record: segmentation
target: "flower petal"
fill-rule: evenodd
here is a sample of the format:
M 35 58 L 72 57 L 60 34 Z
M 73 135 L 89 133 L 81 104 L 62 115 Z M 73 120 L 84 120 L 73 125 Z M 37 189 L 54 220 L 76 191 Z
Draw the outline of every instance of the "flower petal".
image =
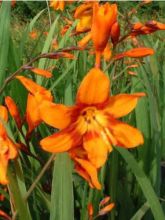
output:
M 7 110 L 5 106 L 0 105 L 0 119 L 4 120 L 6 123 L 8 120 L 8 114 Z
M 107 106 L 104 110 L 105 112 L 110 114 L 111 115 L 116 118 L 119 118 L 128 114 L 129 113 L 136 107 L 138 99 L 146 95 L 144 94 L 146 93 L 136 93 L 132 94 L 121 94 L 114 96 L 110 97 L 110 98 L 109 102 Z
M 108 150 L 108 146 L 106 142 L 103 139 L 98 132 L 94 131 L 90 131 L 85 134 L 83 140 L 83 146 L 87 153 L 88 157 L 88 158 L 95 167 L 98 168 L 104 165 L 105 162 L 107 158 Z
M 37 68 L 31 68 L 30 70 L 36 74 L 39 75 L 43 76 L 47 78 L 51 78 L 52 77 L 52 73 L 46 70 L 41 69 Z
M 41 94 L 44 98 L 44 99 L 48 98 L 46 99 L 52 99 L 51 92 L 48 90 L 47 90 L 43 87 L 34 82 L 30 79 L 23 76 L 16 76 L 17 79 L 20 80 L 20 81 L 25 87 L 28 91 L 34 95 L 37 93 Z
M 18 149 L 19 144 L 16 144 L 8 137 L 6 141 L 6 143 L 8 146 L 8 157 L 9 159 L 13 159 L 16 158 L 16 157 L 18 153 L 17 149 Z
M 39 106 L 37 101 L 33 95 L 29 94 L 28 95 L 27 101 L 26 114 L 26 119 L 28 126 L 28 133 L 31 133 L 32 130 L 40 124 L 42 120 L 41 119 L 39 112 Z
M 5 156 L 6 155 L 1 155 L 0 153 L 0 184 L 4 184 L 2 185 L 8 184 L 7 175 L 7 171 L 8 161 Z
M 138 58 L 147 56 L 152 55 L 154 54 L 154 50 L 150 48 L 144 48 L 140 47 L 142 48 L 134 48 L 125 52 L 121 53 L 122 54 L 118 54 L 113 58 L 116 59 L 120 59 L 124 57 Z
M 43 121 L 51 126 L 52 126 L 59 129 L 63 129 L 67 127 L 71 121 L 71 118 L 72 108 L 61 104 L 55 104 L 51 102 L 47 101 L 43 101 L 39 108 L 40 116 Z
M 79 166 L 80 164 L 82 168 L 86 171 L 89 176 L 91 180 L 92 185 L 96 188 L 100 190 L 101 189 L 101 185 L 98 180 L 97 171 L 96 167 L 88 161 L 86 160 L 81 159 L 77 158 L 75 158 L 75 161 L 78 162 Z
M 89 3 L 82 4 L 76 8 L 74 15 L 74 18 L 79 19 L 83 16 L 87 14 L 87 16 L 90 12 L 92 15 L 92 12 L 93 2 L 87 2 Z
M 87 33 L 78 43 L 78 46 L 84 48 L 91 39 L 91 32 Z
M 80 131 L 76 128 L 75 124 L 72 124 L 71 126 L 63 130 L 45 138 L 40 141 L 40 144 L 43 149 L 49 152 L 57 153 L 64 152 L 65 152 L 71 149 L 72 148 L 77 146 L 81 144 L 82 140 L 82 135 Z
M 18 107 L 17 106 L 13 99 L 9 96 L 5 97 L 5 103 L 7 107 L 9 112 L 10 112 L 11 115 L 14 119 L 19 129 L 20 127 L 21 129 L 22 121 L 21 123 L 21 118 Z
M 142 145 L 144 142 L 143 136 L 141 132 L 137 129 L 125 123 L 115 120 L 113 121 L 111 121 L 110 128 L 112 134 L 115 138 L 117 141 L 117 145 L 122 146 L 120 147 L 133 148 L 139 146 L 137 145 Z
M 105 215 L 106 214 L 112 210 L 114 208 L 115 204 L 114 203 L 110 203 L 110 204 L 106 206 L 100 210 L 99 211 L 98 215 L 101 216 Z
M 78 90 L 76 100 L 77 104 L 84 104 L 88 105 L 97 104 L 101 104 L 107 101 L 109 97 L 110 81 L 108 78 L 100 69 L 96 68 L 92 68 L 87 74 L 82 81 Z

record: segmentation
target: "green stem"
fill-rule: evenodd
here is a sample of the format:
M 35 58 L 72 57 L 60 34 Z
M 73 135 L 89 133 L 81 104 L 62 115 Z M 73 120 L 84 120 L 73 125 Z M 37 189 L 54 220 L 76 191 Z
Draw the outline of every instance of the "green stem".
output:
M 110 168 L 110 179 L 109 183 L 110 185 L 109 189 L 110 193 L 111 201 L 114 202 L 116 201 L 117 188 L 118 176 L 118 153 L 115 151 L 113 151 L 111 159 Z M 115 220 L 115 210 L 113 209 L 110 213 L 109 218 L 107 219 L 111 220 Z
M 52 154 L 52 155 L 46 163 L 39 174 L 36 178 L 31 186 L 28 191 L 24 198 L 25 202 L 26 201 L 36 186 L 37 184 L 44 174 L 46 170 L 47 170 L 54 159 L 55 158 L 55 154 Z
M 25 220 L 30 220 L 32 219 L 30 214 L 29 212 L 28 205 L 24 199 L 23 198 L 23 194 L 22 196 L 21 189 L 20 190 L 19 185 L 17 179 L 16 174 L 9 166 L 8 173 L 9 184 L 8 186 L 10 197 L 12 200 L 13 205 L 14 209 L 14 219 Z

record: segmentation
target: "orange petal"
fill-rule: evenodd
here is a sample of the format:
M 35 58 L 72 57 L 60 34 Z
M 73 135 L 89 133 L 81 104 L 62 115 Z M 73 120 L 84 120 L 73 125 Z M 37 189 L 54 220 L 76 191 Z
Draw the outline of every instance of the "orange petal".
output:
M 88 174 L 81 166 L 82 165 L 79 165 L 75 160 L 75 166 L 74 167 L 76 171 L 82 178 L 86 180 L 91 188 L 95 188 L 94 187 Z
M 79 21 L 76 27 L 76 32 L 82 32 L 80 33 L 84 32 L 89 31 L 91 27 L 92 17 L 91 15 L 86 15 L 82 17 Z
M 8 120 L 8 114 L 7 110 L 5 106 L 0 105 L 0 119 L 4 120 L 6 123 Z
M 105 48 L 103 52 L 103 56 L 105 61 L 110 61 L 112 54 L 112 52 L 110 44 L 108 43 Z
M 130 50 L 129 50 L 120 54 L 116 55 L 114 59 L 120 59 L 124 57 L 138 58 L 147 56 L 152 55 L 154 54 L 154 50 L 150 48 L 135 48 Z
M 90 13 L 91 11 L 92 13 L 92 9 L 93 3 L 91 2 L 83 4 L 82 4 L 76 8 L 74 15 L 74 18 L 80 18 L 85 15 Z
M 56 153 L 65 152 L 71 149 L 72 148 L 77 146 L 81 144 L 82 139 L 82 135 L 77 131 L 74 124 L 71 124 L 73 125 L 63 130 L 45 138 L 41 140 L 40 144 L 42 148 L 46 151 Z
M 11 218 L 8 214 L 1 210 L 0 211 L 0 216 L 5 220 L 11 220 Z M 16 2 L 12 0 L 12 7 L 14 2 L 15 5 Z
M 76 100 L 77 104 L 84 104 L 88 105 L 97 104 L 101 104 L 107 101 L 109 96 L 110 85 L 110 81 L 106 75 L 99 69 L 98 68 L 94 68 L 90 70 L 84 78 L 80 85 L 80 86 L 77 93 Z
M 106 196 L 104 199 L 103 198 L 99 204 L 99 207 L 103 206 L 107 203 L 109 202 L 110 198 L 110 196 Z
M 120 35 L 120 27 L 118 23 L 119 22 L 115 22 L 112 26 L 110 36 L 111 34 L 111 39 L 113 44 L 116 44 L 118 42 Z
M 4 137 L 4 136 L 8 135 L 6 134 L 6 130 L 3 124 L 3 122 L 7 122 L 8 118 L 8 114 L 7 110 L 5 106 L 0 105 L 0 136 Z
M 133 94 L 121 94 L 114 96 L 110 97 L 110 100 L 107 106 L 104 110 L 106 112 L 113 116 L 113 117 L 118 118 L 119 118 L 128 114 L 129 113 L 136 107 L 138 99 L 145 96 L 145 93 L 137 93 Z
M 55 10 L 59 10 L 63 11 L 65 6 L 65 1 L 61 0 L 51 0 L 50 3 L 50 7 L 51 7 Z
M 7 172 L 8 160 L 7 160 L 5 155 L 1 155 L 1 152 L 0 154 L 0 184 L 4 184 L 2 185 L 8 184 L 7 176 Z
M 137 74 L 137 73 L 132 71 L 128 71 L 128 74 L 134 76 L 138 75 Z
M 8 157 L 9 159 L 13 159 L 16 158 L 16 157 L 18 153 L 17 149 L 18 149 L 19 144 L 16 144 L 8 137 L 6 141 L 6 143 L 8 146 Z
M 91 32 L 89 32 L 89 33 L 85 35 L 86 36 L 82 38 L 84 39 L 82 39 L 78 42 L 78 46 L 84 48 L 91 39 Z
M 125 123 L 115 120 L 113 121 L 111 121 L 110 128 L 111 132 L 116 139 L 117 141 L 117 145 L 122 147 L 131 148 L 137 147 L 138 145 L 142 145 L 144 142 L 143 136 L 141 132 L 137 129 Z
M 47 101 L 43 101 L 39 108 L 40 114 L 40 116 L 43 121 L 51 126 L 52 126 L 59 129 L 63 129 L 67 127 L 71 121 L 71 112 L 72 108 L 65 106 L 61 104 L 55 104 L 51 102 Z
M 47 78 L 51 78 L 52 77 L 52 73 L 46 70 L 41 69 L 37 68 L 31 68 L 30 70 L 36 74 L 39 75 L 43 76 Z
M 108 148 L 107 144 L 103 139 L 102 137 L 98 132 L 94 131 L 90 131 L 85 134 L 83 138 L 83 146 L 87 153 L 88 157 L 88 158 L 91 162 L 96 168 L 101 168 L 99 167 L 103 166 L 106 161 L 108 152 Z
M 20 80 L 20 81 L 25 87 L 28 91 L 34 95 L 37 93 L 39 93 L 45 97 L 47 97 L 49 99 L 53 98 L 52 97 L 50 91 L 47 90 L 43 87 L 34 82 L 30 79 L 23 76 L 16 76 L 17 79 Z
M 5 99 L 5 102 L 11 115 L 14 119 L 19 129 L 20 127 L 21 129 L 21 124 L 22 124 L 21 120 L 21 116 L 20 115 L 19 110 L 13 99 L 11 97 L 7 96 Z
M 30 94 L 28 94 L 27 102 L 26 113 L 26 119 L 28 126 L 28 133 L 31 133 L 32 130 L 40 124 L 42 120 L 41 119 L 39 112 L 39 105 L 34 96 Z
M 75 161 L 79 163 L 77 164 L 80 164 L 83 169 L 87 172 L 91 180 L 93 186 L 98 189 L 100 190 L 101 189 L 101 185 L 98 180 L 97 174 L 97 170 L 95 166 L 90 163 L 89 161 L 77 158 L 75 158 Z
M 100 210 L 98 215 L 101 216 L 106 214 L 112 210 L 114 208 L 115 204 L 113 203 L 110 204 L 106 206 Z
M 88 209 L 88 214 L 89 216 L 93 216 L 94 212 L 92 203 L 89 203 L 87 207 Z
M 158 22 L 157 21 L 156 26 L 158 29 L 159 30 L 165 30 L 165 24 Z

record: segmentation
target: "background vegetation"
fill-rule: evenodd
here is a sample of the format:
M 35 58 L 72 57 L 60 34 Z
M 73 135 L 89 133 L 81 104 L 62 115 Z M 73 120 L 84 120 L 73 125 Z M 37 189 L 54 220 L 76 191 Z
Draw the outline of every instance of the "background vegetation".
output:
M 112 82 L 112 94 L 139 92 L 146 92 L 147 96 L 140 101 L 135 111 L 123 120 L 137 127 L 143 132 L 145 139 L 144 146 L 128 151 L 118 148 L 110 155 L 107 163 L 100 171 L 100 180 L 104 187 L 101 191 L 90 189 L 87 183 L 73 171 L 70 176 L 73 165 L 65 154 L 60 157 L 53 164 L 51 155 L 41 150 L 38 144 L 40 139 L 52 133 L 53 129 L 42 124 L 35 130 L 30 145 L 31 152 L 41 158 L 43 164 L 21 152 L 18 160 L 11 161 L 9 170 L 10 182 L 8 189 L 0 185 L 0 194 L 5 196 L 4 201 L 0 202 L 0 208 L 15 219 L 27 220 L 32 219 L 37 220 L 44 219 L 65 220 L 75 219 L 88 220 L 87 204 L 92 203 L 97 215 L 99 203 L 105 196 L 110 195 L 112 200 L 116 205 L 115 209 L 109 214 L 97 219 L 141 220 L 163 220 L 165 208 L 165 89 L 165 39 L 164 31 L 138 37 L 139 43 L 155 50 L 155 55 L 143 59 L 144 64 L 133 70 L 137 73 L 136 77 L 129 75 L 126 61 L 118 61 L 114 65 L 104 62 L 103 66 Z M 15 7 L 11 9 L 8 2 L 3 3 L 0 10 L 0 87 L 2 87 L 4 80 L 21 66 L 40 53 L 54 51 L 51 45 L 54 38 L 58 40 L 58 48 L 74 46 L 81 37 L 70 37 L 70 33 L 77 23 L 75 22 L 65 35 L 61 36 L 60 31 L 64 24 L 63 16 L 70 18 L 77 2 L 67 6 L 64 12 L 50 10 L 46 2 L 25 2 L 17 2 Z M 52 70 L 53 78 L 48 80 L 33 75 L 26 70 L 26 75 L 45 87 L 50 89 L 58 103 L 73 104 L 78 87 L 83 77 L 94 64 L 94 57 L 85 50 L 74 52 L 76 59 L 72 60 L 63 59 L 57 60 L 42 59 L 35 63 L 36 67 Z M 158 20 L 165 23 L 164 15 L 165 9 L 165 3 L 157 1 L 139 8 L 131 18 L 132 23 L 136 21 Z M 0 103 L 3 103 L 5 96 L 9 95 L 15 100 L 19 107 L 22 115 L 25 113 L 27 92 L 18 81 L 14 80 L 8 84 L 0 97 Z M 118 2 L 119 8 L 119 19 L 122 29 L 122 35 L 125 31 L 123 18 L 131 9 L 137 7 L 138 2 Z M 23 139 L 11 118 L 7 131 L 14 140 Z M 131 48 L 131 43 L 126 41 L 117 48 L 118 52 Z M 37 39 L 31 39 L 28 34 L 33 31 L 37 31 Z M 41 170 L 51 163 L 47 171 Z M 13 201 L 18 213 L 13 210 Z M 62 213 L 64 217 L 54 218 Z M 72 193 L 72 177 L 73 185 L 74 201 Z M 73 204 L 75 212 L 71 212 Z M 142 61 L 135 60 L 138 64 Z M 48 35 L 43 34 L 48 31 Z M 62 199 L 59 194 L 63 194 Z M 24 131 L 28 128 L 24 127 Z

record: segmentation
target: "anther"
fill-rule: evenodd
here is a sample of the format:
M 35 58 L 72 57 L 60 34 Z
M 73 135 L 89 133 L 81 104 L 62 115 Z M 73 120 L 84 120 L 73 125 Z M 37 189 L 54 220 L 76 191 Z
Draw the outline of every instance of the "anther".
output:
M 88 113 L 85 111 L 83 111 L 82 114 L 84 116 Z

